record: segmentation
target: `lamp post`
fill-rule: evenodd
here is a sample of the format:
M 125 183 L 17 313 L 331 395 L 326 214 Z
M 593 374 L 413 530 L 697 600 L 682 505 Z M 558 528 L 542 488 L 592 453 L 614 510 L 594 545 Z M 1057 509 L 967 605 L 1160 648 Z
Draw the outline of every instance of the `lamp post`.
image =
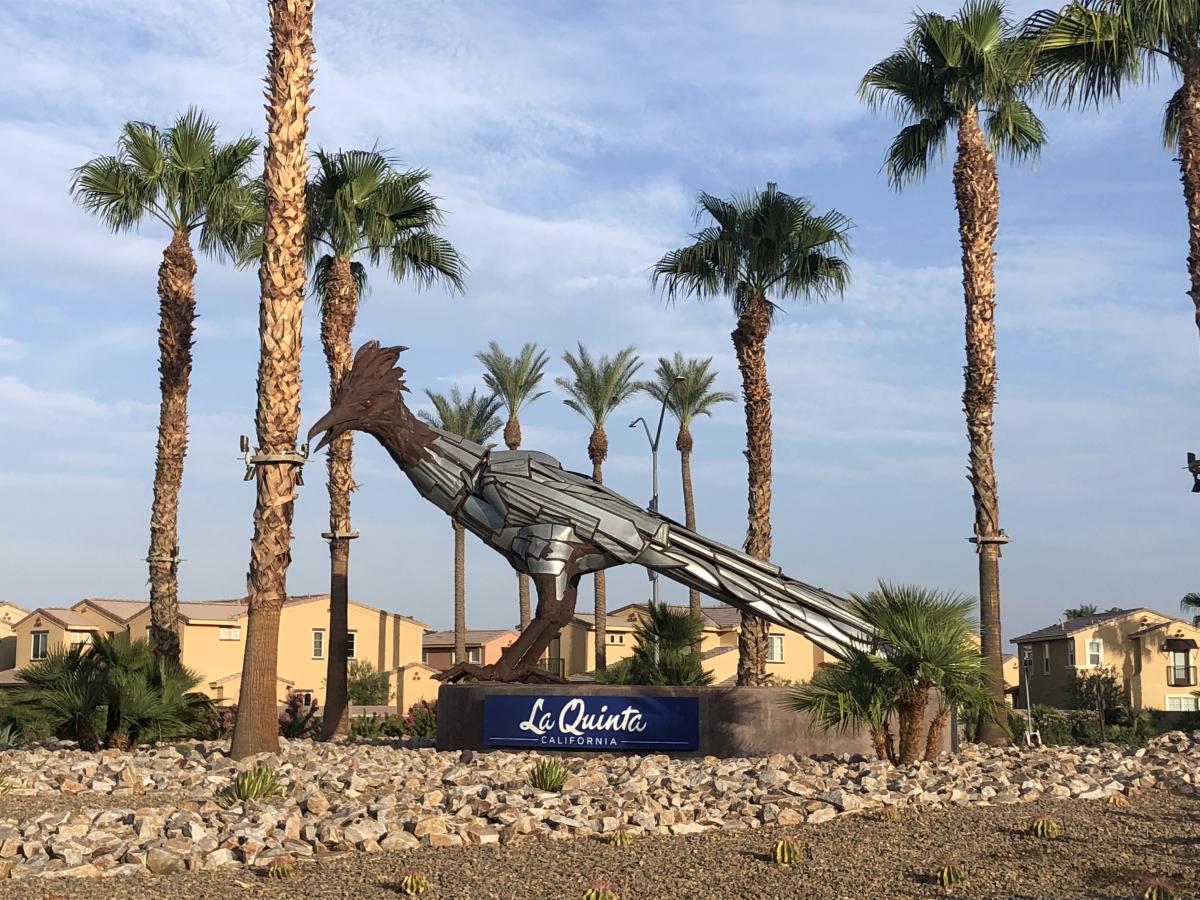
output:
M 656 429 L 652 436 L 647 422 L 643 417 L 639 417 L 628 424 L 630 428 L 635 428 L 640 421 L 644 429 L 650 446 L 652 459 L 652 496 L 648 508 L 653 512 L 658 512 L 658 465 L 657 460 L 658 450 L 664 418 L 671 392 L 676 385 L 684 380 L 683 376 L 677 374 L 668 385 L 663 397 Z M 648 574 L 651 585 L 653 603 L 659 603 L 659 585 L 657 572 L 648 569 Z
M 1025 682 L 1027 706 L 1027 726 L 1025 736 L 1025 742 L 1028 747 L 1040 746 L 1041 742 L 1039 733 L 1035 730 L 1032 715 L 1031 692 L 1031 679 L 1033 663 L 1031 645 L 1023 648 L 1022 668 Z

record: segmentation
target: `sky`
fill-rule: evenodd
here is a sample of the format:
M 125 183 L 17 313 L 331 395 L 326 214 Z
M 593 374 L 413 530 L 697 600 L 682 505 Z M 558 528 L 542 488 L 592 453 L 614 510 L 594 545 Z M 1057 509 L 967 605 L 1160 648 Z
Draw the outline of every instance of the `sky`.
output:
M 902 42 L 911 12 L 895 0 L 693 3 L 659 0 L 602 3 L 328 0 L 317 3 L 311 148 L 384 148 L 407 165 L 427 168 L 447 216 L 445 232 L 471 266 L 465 296 L 420 290 L 373 271 L 354 337 L 401 344 L 416 407 L 427 389 L 482 386 L 475 354 L 494 339 L 511 353 L 531 339 L 551 352 L 550 379 L 567 371 L 559 356 L 582 340 L 596 354 L 636 344 L 648 375 L 659 355 L 712 356 L 719 388 L 739 391 L 728 302 L 665 304 L 650 286 L 649 268 L 667 250 L 687 243 L 697 192 L 731 196 L 768 183 L 853 218 L 852 284 L 841 301 L 788 305 L 767 341 L 774 410 L 774 560 L 792 576 L 839 592 L 866 592 L 879 578 L 975 593 L 977 582 L 962 406 L 963 306 L 950 161 L 901 194 L 889 189 L 879 164 L 897 124 L 857 100 L 861 74 Z M 124 121 L 168 122 L 192 104 L 216 118 L 224 138 L 265 133 L 262 86 L 268 38 L 264 3 L 245 0 L 46 1 L 13 6 L 0 24 L 0 198 L 0 596 L 27 607 L 68 605 L 85 596 L 143 597 L 158 395 L 156 270 L 168 237 L 157 225 L 114 236 L 70 200 L 71 168 L 110 151 Z M 1184 453 L 1200 449 L 1193 407 L 1200 367 L 1186 279 L 1186 221 L 1176 165 L 1158 137 L 1169 77 L 1097 112 L 1043 111 L 1050 141 L 1034 166 L 1001 166 L 1002 207 L 997 265 L 999 386 L 995 438 L 1002 525 L 1010 537 L 1001 570 L 1005 639 L 1056 620 L 1063 608 L 1084 603 L 1177 611 L 1180 596 L 1197 588 L 1193 531 L 1200 499 L 1190 493 Z M 182 599 L 226 598 L 244 594 L 254 493 L 238 457 L 238 435 L 254 433 L 258 277 L 201 257 L 189 445 L 180 511 Z M 351 596 L 447 628 L 452 618 L 453 535 L 444 515 L 421 499 L 373 440 L 357 441 Z M 696 498 L 700 530 L 737 547 L 745 536 L 744 419 L 739 401 L 694 426 Z M 324 464 L 315 461 L 296 502 L 291 593 L 328 589 Z M 469 536 L 466 589 L 471 627 L 507 627 L 516 620 L 516 581 L 503 559 Z M 611 417 L 605 482 L 638 502 L 650 497 L 650 457 L 644 433 L 625 426 L 656 406 L 641 396 Z M 524 444 L 586 472 L 588 428 L 554 390 L 523 413 Z M 303 430 L 327 409 L 328 385 L 312 302 L 304 319 Z M 683 517 L 674 430 L 667 422 L 660 461 L 662 511 Z M 628 566 L 608 574 L 609 608 L 648 597 L 645 572 Z M 683 600 L 685 589 L 664 581 L 663 598 Z M 1015 18 L 1040 4 L 1012 3 Z

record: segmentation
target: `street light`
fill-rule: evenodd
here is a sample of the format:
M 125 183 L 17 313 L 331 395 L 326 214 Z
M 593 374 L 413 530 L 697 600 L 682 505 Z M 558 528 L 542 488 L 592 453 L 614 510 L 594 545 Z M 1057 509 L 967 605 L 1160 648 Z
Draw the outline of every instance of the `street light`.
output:
M 1023 652 L 1022 667 L 1026 689 L 1027 711 L 1027 723 L 1025 735 L 1025 742 L 1028 747 L 1041 746 L 1040 733 L 1034 729 L 1032 715 L 1031 692 L 1031 679 L 1033 663 L 1031 646 L 1025 646 Z
M 685 380 L 682 375 L 676 375 L 668 385 L 664 393 L 656 430 L 652 436 L 647 422 L 643 417 L 639 417 L 628 424 L 630 428 L 635 428 L 640 421 L 644 429 L 650 446 L 652 458 L 652 497 L 649 504 L 649 509 L 653 512 L 658 512 L 658 472 L 657 455 L 666 409 L 671 392 L 675 386 Z M 652 599 L 656 604 L 659 600 L 659 587 L 657 572 L 647 569 L 652 589 Z

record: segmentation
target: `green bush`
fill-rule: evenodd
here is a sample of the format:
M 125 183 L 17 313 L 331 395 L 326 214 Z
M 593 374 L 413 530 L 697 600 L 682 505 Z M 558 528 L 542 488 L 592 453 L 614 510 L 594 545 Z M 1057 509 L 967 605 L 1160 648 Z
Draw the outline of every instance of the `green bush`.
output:
M 354 705 L 386 705 L 391 697 L 390 678 L 387 673 L 377 671 L 371 662 L 363 660 L 351 660 L 348 665 L 347 678 L 347 691 L 350 703 Z
M 664 604 L 651 601 L 646 617 L 639 620 L 634 635 L 636 643 L 631 655 L 608 669 L 596 672 L 596 680 L 602 683 L 654 685 L 705 685 L 711 683 L 713 675 L 704 668 L 701 656 L 697 649 L 703 624 L 701 620 L 692 616 L 686 611 L 677 611 Z
M 373 715 L 371 716 L 358 716 L 351 719 L 350 724 L 350 737 L 354 739 L 377 738 L 383 734 L 383 723 L 394 717 L 381 717 Z
M 297 739 L 315 734 L 321 721 L 317 714 L 319 706 L 315 700 L 307 709 L 303 703 L 303 697 L 299 694 L 293 694 L 288 697 L 287 703 L 279 718 L 279 728 L 280 736 L 289 739 Z
M 437 706 L 436 701 L 426 701 L 422 700 L 411 707 L 403 720 L 404 736 L 424 740 L 435 740 L 437 733 Z

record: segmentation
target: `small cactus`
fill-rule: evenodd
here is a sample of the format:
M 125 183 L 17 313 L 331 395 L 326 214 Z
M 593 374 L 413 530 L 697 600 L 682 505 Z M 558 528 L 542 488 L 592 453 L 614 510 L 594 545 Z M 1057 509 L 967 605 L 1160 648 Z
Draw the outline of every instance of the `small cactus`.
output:
M 1144 888 L 1140 896 L 1144 900 L 1173 900 L 1176 896 L 1174 888 L 1174 884 L 1162 878 L 1152 878 L 1144 881 Z
M 878 810 L 878 819 L 885 821 L 896 821 L 900 819 L 901 815 L 900 807 L 896 804 L 885 804 Z
M 1128 798 L 1122 793 L 1117 793 L 1108 796 L 1106 800 L 1107 804 L 1115 808 L 1128 808 L 1130 805 Z
M 295 872 L 295 868 L 291 860 L 285 857 L 281 857 L 272 861 L 267 868 L 266 873 L 269 878 L 278 879 L 285 879 L 291 877 Z
M 611 883 L 604 879 L 598 879 L 593 882 L 591 887 L 583 894 L 583 900 L 619 900 L 618 896 L 615 892 Z
M 1060 822 L 1052 817 L 1048 816 L 1041 816 L 1034 820 L 1030 827 L 1030 832 L 1036 837 L 1046 839 L 1058 837 L 1062 832 L 1062 826 Z
M 775 842 L 771 855 L 772 862 L 782 866 L 789 866 L 799 861 L 800 853 L 798 846 L 790 839 L 785 838 Z
M 399 888 L 402 893 L 409 896 L 419 895 L 425 893 L 428 888 L 427 880 L 415 868 L 406 868 L 403 873 L 400 883 Z
M 633 837 L 632 833 L 625 827 L 620 827 L 611 834 L 609 841 L 612 845 L 619 847 L 624 847 L 628 846 L 632 843 Z
M 966 875 L 964 870 L 956 860 L 945 860 L 937 872 L 937 881 L 944 889 L 949 890 L 958 885 L 963 884 L 966 880 Z

